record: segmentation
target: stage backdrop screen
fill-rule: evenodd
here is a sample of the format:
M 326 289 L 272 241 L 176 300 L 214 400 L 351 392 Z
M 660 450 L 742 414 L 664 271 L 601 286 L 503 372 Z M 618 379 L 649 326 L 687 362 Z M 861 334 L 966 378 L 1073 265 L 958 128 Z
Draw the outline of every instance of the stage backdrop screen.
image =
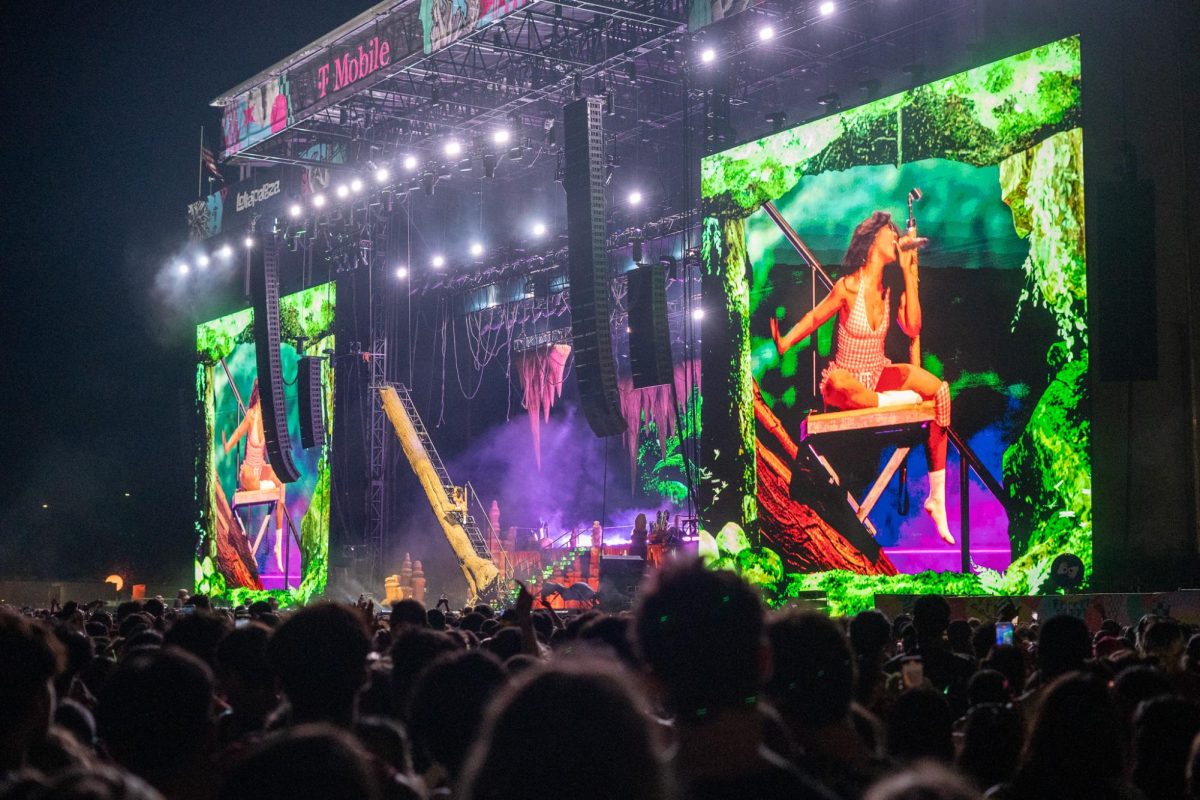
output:
M 280 298 L 281 360 L 293 460 L 301 473 L 298 481 L 282 485 L 271 469 L 265 453 L 251 308 L 197 326 L 196 402 L 203 421 L 197 459 L 198 544 L 195 569 L 196 592 L 240 603 L 275 595 L 282 603 L 303 602 L 324 591 L 327 575 L 330 504 L 329 434 L 333 429 L 333 367 L 328 355 L 334 348 L 335 284 L 331 282 Z M 305 355 L 323 356 L 320 373 L 326 440 L 306 449 L 301 446 L 299 402 L 309 400 L 297 397 L 299 358 Z
M 738 566 L 778 602 L 819 589 L 845 611 L 870 604 L 873 592 L 1033 593 L 1046 589 L 1055 557 L 1074 553 L 1089 575 L 1092 563 L 1080 41 L 1071 37 L 712 155 L 703 160 L 705 301 L 703 442 L 705 557 L 718 566 Z M 829 283 L 815 272 L 804 250 L 828 272 Z M 916 234 L 907 232 L 911 202 Z M 928 245 L 908 250 L 915 236 Z

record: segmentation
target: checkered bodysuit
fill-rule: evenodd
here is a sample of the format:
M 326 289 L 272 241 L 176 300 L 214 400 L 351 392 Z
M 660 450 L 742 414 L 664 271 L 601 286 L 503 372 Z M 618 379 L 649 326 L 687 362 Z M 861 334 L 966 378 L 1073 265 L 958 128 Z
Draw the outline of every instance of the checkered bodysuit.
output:
M 823 396 L 831 373 L 840 370 L 847 372 L 868 389 L 874 391 L 884 369 L 892 363 L 885 354 L 885 343 L 890 323 L 890 289 L 885 290 L 883 299 L 885 312 L 878 329 L 871 329 L 861 285 L 850 312 L 844 321 L 839 320 L 837 348 L 834 358 L 822 372 L 820 387 Z M 940 425 L 948 428 L 950 420 L 950 397 L 948 384 L 942 381 L 934 398 L 936 422 Z

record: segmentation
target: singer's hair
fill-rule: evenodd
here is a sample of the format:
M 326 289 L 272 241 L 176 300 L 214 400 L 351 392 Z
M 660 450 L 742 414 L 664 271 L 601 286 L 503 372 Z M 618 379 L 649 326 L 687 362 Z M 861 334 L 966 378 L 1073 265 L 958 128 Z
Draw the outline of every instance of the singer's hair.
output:
M 848 248 L 842 263 L 843 273 L 847 274 L 863 265 L 866 261 L 867 255 L 879 230 L 887 227 L 899 233 L 890 213 L 882 211 L 875 211 L 857 226 L 853 234 Z

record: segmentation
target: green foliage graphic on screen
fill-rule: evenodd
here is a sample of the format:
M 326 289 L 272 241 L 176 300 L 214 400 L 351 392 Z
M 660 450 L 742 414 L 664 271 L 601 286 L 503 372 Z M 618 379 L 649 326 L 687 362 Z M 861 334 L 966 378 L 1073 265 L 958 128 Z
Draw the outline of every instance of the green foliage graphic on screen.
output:
M 303 449 L 299 432 L 299 403 L 295 382 L 300 356 L 323 356 L 334 348 L 335 284 L 331 282 L 280 298 L 281 358 L 288 425 L 300 480 L 283 485 L 273 473 L 264 451 L 251 309 L 243 310 L 197 326 L 196 403 L 204 424 L 197 452 L 198 543 L 195 567 L 195 591 L 239 604 L 273 596 L 283 604 L 302 603 L 324 591 L 327 579 L 330 508 L 330 469 L 328 440 Z M 321 367 L 323 413 L 326 433 L 333 430 L 333 365 L 327 357 Z M 304 351 L 297 351 L 296 342 L 303 342 Z
M 709 156 L 702 161 L 704 293 L 710 307 L 723 301 L 725 311 L 705 318 L 701 551 L 711 564 L 743 571 L 775 603 L 822 589 L 842 612 L 869 606 L 874 593 L 1030 594 L 1044 590 L 1053 558 L 1066 551 L 1081 557 L 1090 576 L 1092 561 L 1090 426 L 1079 37 L 1070 37 Z M 939 382 L 949 385 L 951 442 L 943 474 L 926 446 L 932 406 L 914 408 L 911 423 L 871 405 L 885 389 L 924 388 L 901 405 L 933 399 Z M 878 212 L 887 212 L 904 237 L 910 197 L 918 235 L 929 240 L 908 273 L 903 240 L 848 253 L 855 228 Z M 840 287 L 833 294 L 771 216 L 769 203 Z M 859 374 L 845 371 L 871 336 L 889 366 Z M 941 476 L 950 537 L 942 536 L 924 505 L 939 496 Z M 844 391 L 832 391 L 826 375 L 840 370 L 854 378 Z M 959 486 L 963 452 L 971 465 L 965 494 Z M 862 409 L 828 418 L 840 427 L 821 430 L 822 414 Z M 916 335 L 907 310 L 920 306 Z M 963 552 L 963 502 L 970 544 Z

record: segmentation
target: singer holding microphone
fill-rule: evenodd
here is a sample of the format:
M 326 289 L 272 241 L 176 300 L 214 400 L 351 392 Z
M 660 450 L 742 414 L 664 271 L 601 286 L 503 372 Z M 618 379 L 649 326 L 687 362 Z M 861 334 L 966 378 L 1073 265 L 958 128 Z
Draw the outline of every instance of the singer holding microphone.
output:
M 906 404 L 915 400 L 911 392 L 935 403 L 935 420 L 930 426 L 926 450 L 930 488 L 924 507 L 944 543 L 956 543 L 948 527 L 945 503 L 947 428 L 950 423 L 950 386 L 916 364 L 893 364 L 885 354 L 885 341 L 889 325 L 890 290 L 884 290 L 884 269 L 895 263 L 902 273 L 904 285 L 896 321 L 907 336 L 914 340 L 921 333 L 922 315 L 918 289 L 918 250 L 927 240 L 918 238 L 911 215 L 908 232 L 901 236 L 889 213 L 877 210 L 856 227 L 842 263 L 843 275 L 824 299 L 782 335 L 777 320 L 771 318 L 771 331 L 777 351 L 781 356 L 837 314 L 839 319 L 836 354 L 821 376 L 820 390 L 827 405 L 842 410 Z

